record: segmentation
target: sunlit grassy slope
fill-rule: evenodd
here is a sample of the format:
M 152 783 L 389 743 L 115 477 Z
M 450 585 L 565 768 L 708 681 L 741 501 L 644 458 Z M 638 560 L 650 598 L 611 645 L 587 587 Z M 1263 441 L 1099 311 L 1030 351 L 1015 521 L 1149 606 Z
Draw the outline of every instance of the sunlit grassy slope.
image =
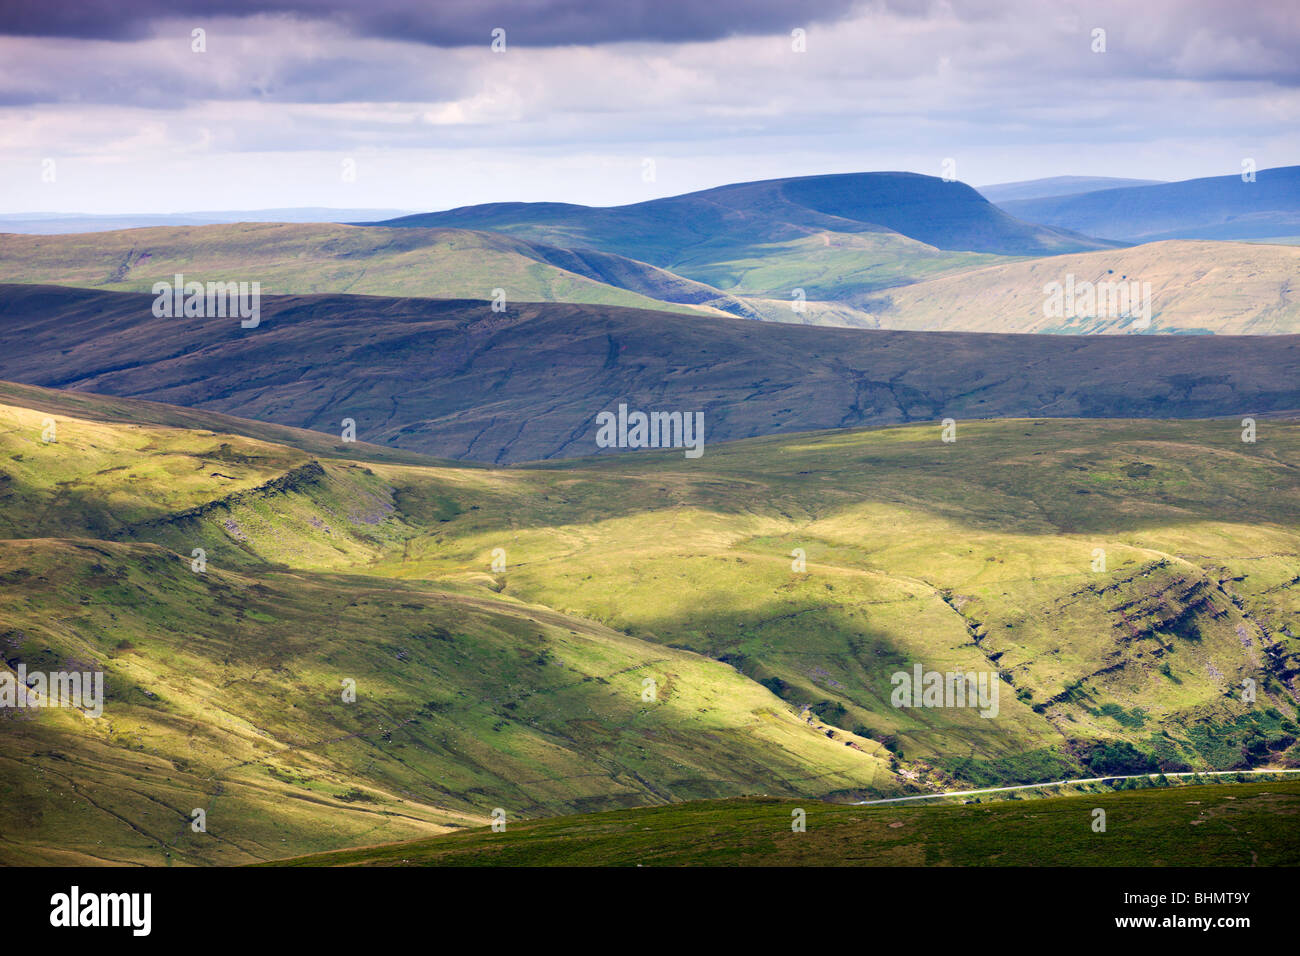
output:
M 102 719 L 67 711 L 4 711 L 0 751 L 0 858 L 5 861 L 240 862 L 335 846 L 399 839 L 483 819 L 498 805 L 516 816 L 757 792 L 898 792 L 881 744 L 801 719 L 790 705 L 722 663 L 496 596 L 490 589 L 447 589 L 333 572 L 371 563 L 422 528 L 459 512 L 458 496 L 486 480 L 475 469 L 377 473 L 371 467 L 232 436 L 58 418 L 57 443 L 40 441 L 43 413 L 4 407 L 1 481 L 5 540 L 0 545 L 0 641 L 7 664 L 35 671 L 103 669 L 109 690 Z M 207 834 L 187 828 L 194 808 L 207 810 Z M 356 681 L 356 703 L 342 701 L 343 680 Z M 206 571 L 191 570 L 194 548 L 206 551 Z
M 480 577 L 491 547 L 506 547 L 511 570 L 496 581 L 503 590 L 658 641 L 728 660 L 795 703 L 894 746 L 903 754 L 975 781 L 1034 779 L 1080 764 L 1113 773 L 1112 763 L 1206 766 L 1242 760 L 1242 746 L 1264 752 L 1290 746 L 1295 735 L 1240 702 L 1241 680 L 1252 677 L 1285 715 L 1294 713 L 1300 494 L 1295 470 L 1300 428 L 1266 422 L 1263 440 L 1244 445 L 1236 423 L 1085 422 L 1040 420 L 962 424 L 956 444 L 942 444 L 937 426 L 757 440 L 713 447 L 695 464 L 672 454 L 628 456 L 549 468 L 550 486 L 499 522 L 480 513 L 457 533 L 442 530 L 415 540 L 375 569 L 385 574 L 470 582 Z M 891 674 L 918 661 L 937 670 L 995 668 L 1004 676 L 1001 714 L 991 721 L 965 711 L 898 710 L 888 705 Z M 1144 755 L 1112 753 L 1105 741 L 1125 740 Z M 806 574 L 791 570 L 796 547 L 807 555 Z M 1106 570 L 1092 570 L 1102 548 Z
M 1007 256 L 982 253 L 944 251 L 892 232 L 840 233 L 827 230 L 799 238 L 716 253 L 719 257 L 677 266 L 682 272 L 725 291 L 752 296 L 769 296 L 789 302 L 794 289 L 801 288 L 808 299 L 852 302 L 876 290 L 913 283 L 932 277 L 1015 260 Z
M 98 721 L 68 712 L 5 712 L 0 759 L 0 859 L 240 862 L 412 838 L 483 820 L 498 806 L 514 818 L 746 794 L 841 799 L 929 788 L 1166 769 L 1296 765 L 1297 619 L 1300 603 L 1300 424 L 1261 421 L 1257 443 L 1243 444 L 1236 422 L 1004 421 L 959 423 L 956 443 L 942 443 L 938 426 L 805 434 L 707 446 L 703 459 L 653 452 L 508 469 L 393 463 L 347 445 L 271 442 L 251 434 L 156 423 L 159 407 L 79 396 L 76 414 L 0 406 L 0 638 L 5 663 L 34 671 L 97 665 L 106 671 L 110 697 Z M 890 674 L 914 666 L 998 672 L 999 714 L 987 719 L 968 708 L 901 710 L 890 705 Z M 208 809 L 208 833 L 188 829 L 191 809 Z M 356 680 L 356 703 L 340 699 L 345 679 Z M 57 442 L 41 441 L 47 417 L 56 421 Z M 1242 700 L 1244 679 L 1256 682 L 1258 701 Z M 191 570 L 200 547 L 207 570 Z
M 1300 782 L 1270 782 L 1139 790 L 967 806 L 869 808 L 750 798 L 529 821 L 496 833 L 487 828 L 417 842 L 336 852 L 286 861 L 293 866 L 931 866 L 1300 866 Z M 1106 810 L 1106 832 L 1092 830 L 1096 808 Z M 793 831 L 792 813 L 803 810 L 806 830 Z
M 539 247 L 509 236 L 455 229 L 406 229 L 366 228 L 337 224 L 242 223 L 205 226 L 162 227 L 52 236 L 0 235 L 0 277 L 3 281 L 57 284 L 147 293 L 156 281 L 172 281 L 177 272 L 190 281 L 259 281 L 262 294 L 330 292 L 392 296 L 491 299 L 499 287 L 510 301 L 555 301 L 694 311 L 662 300 L 706 301 L 714 290 L 684 290 L 690 283 L 662 270 L 622 259 L 626 272 L 615 281 L 637 289 L 611 284 L 598 272 L 608 264 L 592 268 L 567 251 Z
M 335 224 L 241 223 L 200 226 L 172 226 L 53 236 L 0 234 L 0 282 L 42 283 L 147 293 L 157 281 L 171 282 L 179 272 L 189 281 L 259 281 L 262 293 L 331 293 L 489 300 L 499 288 L 510 302 L 560 302 L 638 307 L 698 314 L 704 312 L 795 323 L 870 325 L 875 321 L 852 303 L 872 291 L 962 270 L 1014 260 L 999 255 L 944 251 L 890 231 L 844 233 L 827 230 L 779 242 L 695 249 L 691 255 L 704 259 L 680 274 L 606 250 L 564 248 L 576 238 L 563 234 L 548 236 L 555 244 L 502 233 L 453 228 L 385 228 Z M 813 308 L 797 314 L 789 307 L 797 287 Z
M 1121 249 L 1060 256 L 977 269 L 888 291 L 866 304 L 880 327 L 919 330 L 1084 333 L 1133 333 L 1135 317 L 1112 310 L 1108 303 L 1095 308 L 1075 302 L 1081 314 L 1072 316 L 1045 313 L 1049 284 L 1115 283 L 1136 284 L 1139 294 L 1133 311 L 1150 306 L 1149 333 L 1211 334 L 1287 334 L 1300 330 L 1300 247 L 1278 244 L 1202 241 L 1162 241 Z

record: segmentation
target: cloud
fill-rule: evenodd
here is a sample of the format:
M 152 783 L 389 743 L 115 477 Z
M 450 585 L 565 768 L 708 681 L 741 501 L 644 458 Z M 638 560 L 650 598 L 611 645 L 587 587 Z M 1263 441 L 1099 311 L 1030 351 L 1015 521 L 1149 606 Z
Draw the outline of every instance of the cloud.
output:
M 488 45 L 493 29 L 506 29 L 507 43 L 534 46 L 584 45 L 636 41 L 669 42 L 708 41 L 730 36 L 779 33 L 814 22 L 833 22 L 850 12 L 856 0 L 805 0 L 795 12 L 787 0 L 620 0 L 604 3 L 587 0 L 431 0 L 417 3 L 410 0 L 119 0 L 8 0 L 0 19 L 0 34 L 88 39 L 129 40 L 148 36 L 158 20 L 288 15 L 304 21 L 334 22 L 354 35 L 396 39 L 442 47 Z
M 638 174 L 643 156 L 660 162 L 655 195 L 759 176 L 889 168 L 935 173 L 949 156 L 966 182 L 990 182 L 1068 173 L 1174 178 L 1233 171 L 1249 155 L 1263 167 L 1294 164 L 1300 151 L 1300 25 L 1284 12 L 1196 0 L 1148 0 L 1140 7 L 1115 0 L 1055 4 L 891 0 L 821 6 L 826 22 L 808 21 L 806 53 L 793 49 L 786 17 L 728 25 L 725 4 L 673 28 L 697 35 L 690 43 L 644 38 L 648 7 L 547 2 L 509 4 L 552 32 L 611 39 L 560 45 L 515 43 L 518 29 L 507 24 L 509 49 L 493 54 L 483 33 L 472 45 L 432 47 L 417 34 L 375 35 L 389 0 L 344 9 L 299 1 L 293 10 L 248 2 L 222 5 L 237 16 L 204 16 L 207 52 L 191 52 L 189 19 L 154 17 L 148 5 L 129 8 L 135 38 L 0 36 L 0 206 L 31 207 L 24 192 L 42 157 L 57 157 L 68 175 L 38 195 L 86 207 L 97 178 L 104 200 L 143 210 L 151 185 L 184 168 L 204 192 L 235 190 L 226 180 L 238 169 L 246 191 L 298 195 L 308 186 L 333 190 L 342 158 L 357 157 L 372 171 L 340 204 L 398 206 L 523 197 L 605 202 L 650 198 Z M 469 6 L 428 2 L 411 7 L 449 12 L 439 27 L 443 43 L 465 25 Z M 1107 52 L 1092 52 L 1091 31 L 1107 30 Z M 430 162 L 439 170 L 436 193 L 420 177 Z M 329 198 L 307 196 L 304 205 L 331 205 Z M 206 6 L 183 0 L 166 12 Z M 235 195 L 236 209 L 256 204 Z

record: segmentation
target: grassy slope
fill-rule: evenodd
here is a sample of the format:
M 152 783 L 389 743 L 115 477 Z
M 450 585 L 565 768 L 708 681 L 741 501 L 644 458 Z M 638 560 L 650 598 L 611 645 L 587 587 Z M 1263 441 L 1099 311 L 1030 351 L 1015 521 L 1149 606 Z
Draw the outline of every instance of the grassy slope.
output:
M 814 177 L 740 184 L 619 207 L 597 208 L 554 203 L 497 203 L 405 217 L 384 224 L 402 227 L 447 227 L 491 230 L 553 245 L 595 248 L 648 262 L 746 299 L 767 320 L 801 323 L 811 319 L 788 308 L 794 288 L 802 288 L 809 301 L 829 304 L 813 310 L 814 322 L 860 326 L 870 323 L 870 316 L 854 306 L 857 300 L 878 290 L 1003 260 L 1009 256 L 1053 254 L 1107 245 L 1012 219 L 964 185 L 911 174 L 877 173 Z
M 817 795 L 898 791 L 885 744 L 902 754 L 901 772 L 939 785 L 1040 779 L 1080 767 L 1114 774 L 1119 743 L 1171 769 L 1293 763 L 1300 537 L 1300 424 L 1266 422 L 1252 447 L 1224 422 L 1011 422 L 963 423 L 957 445 L 942 445 L 936 426 L 806 435 L 710 447 L 702 460 L 641 454 L 507 470 L 351 462 L 238 436 L 60 418 L 57 444 L 39 441 L 44 412 L 9 407 L 0 414 L 1 613 L 5 660 L 50 669 L 70 661 L 102 663 L 113 692 L 102 723 L 65 713 L 9 716 L 3 740 L 4 831 L 9 861 L 57 841 L 73 859 L 237 861 L 413 837 L 483 817 L 498 805 L 519 816 L 748 793 Z M 888 705 L 889 674 L 918 660 L 929 668 L 999 669 L 1007 679 L 996 720 L 961 710 L 898 710 Z M 210 806 L 211 841 L 189 834 L 183 822 L 192 806 Z M 1233 690 L 1247 674 L 1260 681 L 1260 705 L 1245 707 Z M 358 680 L 358 705 L 340 703 L 341 678 Z M 207 574 L 190 572 L 191 548 L 207 550 Z M 1108 549 L 1108 572 L 1089 570 L 1093 547 Z M 807 550 L 808 573 L 791 571 L 792 548 Z M 640 700 L 644 677 L 658 681 L 658 702 Z M 506 572 L 489 569 L 494 547 L 506 548 Z
M 938 426 L 762 439 L 711 448 L 697 464 L 655 453 L 556 465 L 547 492 L 513 505 L 500 521 L 476 520 L 408 543 L 402 554 L 377 565 L 382 574 L 469 581 L 495 545 L 512 555 L 505 590 L 652 639 L 731 660 L 754 679 L 778 679 L 788 700 L 836 715 L 838 724 L 896 738 L 905 754 L 975 779 L 1037 778 L 1090 757 L 1080 740 L 1124 738 L 1169 761 L 1209 768 L 1223 759 L 1240 760 L 1240 745 L 1257 730 L 1231 692 L 1244 676 L 1270 670 L 1271 700 L 1293 716 L 1295 667 L 1296 556 L 1300 551 L 1299 427 L 1269 423 L 1267 439 L 1248 447 L 1228 423 L 971 422 L 953 446 L 938 442 Z M 1009 679 L 998 720 L 985 721 L 967 712 L 900 711 L 887 706 L 890 672 L 918 659 L 939 669 L 997 667 Z M 790 551 L 806 551 L 809 574 L 791 573 Z M 1107 549 L 1107 572 L 1090 570 L 1096 547 Z M 1263 732 L 1285 750 L 1289 733 L 1275 726 Z M 1217 743 L 1205 738 L 1209 726 L 1220 727 Z
M 803 288 L 807 299 L 852 304 L 879 290 L 1013 260 L 1006 256 L 966 252 L 947 252 L 892 232 L 846 233 L 827 230 L 796 239 L 736 249 L 730 258 L 704 257 L 708 260 L 677 267 L 700 281 L 728 292 L 751 297 L 784 299 L 787 311 L 794 288 Z
M 757 799 L 710 802 L 531 821 L 494 833 L 488 828 L 418 842 L 350 850 L 285 861 L 290 866 L 681 866 L 685 865 L 836 866 L 1300 866 L 1300 783 L 1288 781 L 1153 789 L 962 806 L 868 808 Z M 1106 809 L 1106 833 L 1092 831 L 1093 809 Z M 792 811 L 806 812 L 806 833 L 791 832 Z
M 724 665 L 478 590 L 473 593 L 333 573 L 372 561 L 416 531 L 408 506 L 425 522 L 456 513 L 456 502 L 437 493 L 492 481 L 478 469 L 440 469 L 413 500 L 366 466 L 327 460 L 236 436 L 59 419 L 58 443 L 40 442 L 42 413 L 5 407 L 1 482 L 6 541 L 0 545 L 0 645 L 11 667 L 23 660 L 32 671 L 98 666 L 106 670 L 109 696 L 102 721 L 66 712 L 5 711 L 0 746 L 0 857 L 7 861 L 238 862 L 339 845 L 405 838 L 483 818 L 497 805 L 523 815 L 755 792 L 897 792 L 878 743 L 841 733 L 833 740 L 767 691 Z M 185 822 L 194 807 L 208 809 L 208 835 L 191 834 Z M 190 569 L 190 549 L 204 547 L 210 564 L 202 575 Z M 340 701 L 340 680 L 357 680 L 358 703 Z M 642 702 L 642 680 L 658 681 L 657 701 Z
M 424 455 L 402 449 L 359 441 L 345 443 L 324 433 L 162 403 L 136 399 L 123 398 L 0 381 L 0 403 L 32 411 L 109 423 L 161 426 L 178 429 L 191 429 L 214 437 L 218 432 L 291 447 L 317 456 L 346 458 L 350 460 L 469 467 L 474 465 Z
M 149 291 L 155 281 L 171 281 L 177 272 L 195 281 L 226 280 L 260 281 L 263 294 L 334 292 L 369 295 L 488 299 L 496 288 L 504 288 L 509 301 L 567 302 L 661 309 L 685 313 L 719 310 L 742 317 L 784 322 L 803 319 L 788 308 L 793 288 L 800 287 L 811 302 L 837 300 L 825 324 L 870 324 L 850 300 L 878 289 L 1006 260 L 1001 256 L 942 251 L 891 232 L 851 234 L 828 231 L 767 245 L 733 245 L 705 256 L 708 261 L 689 270 L 691 278 L 609 252 L 565 249 L 506 234 L 451 228 L 393 228 L 322 224 L 241 223 L 190 227 L 163 227 L 53 236 L 0 234 L 0 282 L 60 284 L 125 291 Z M 529 235 L 558 243 L 581 241 L 575 237 L 543 230 Z
M 900 187 L 892 201 L 863 200 L 872 190 L 820 179 L 752 184 L 608 210 L 540 204 L 500 204 L 395 220 L 396 228 L 317 224 L 246 223 L 197 227 L 166 227 L 63 236 L 0 235 L 0 281 L 61 284 L 126 291 L 148 291 L 153 283 L 184 272 L 190 279 L 259 280 L 265 293 L 345 292 L 355 294 L 486 299 L 499 287 L 514 301 L 619 305 L 699 314 L 699 310 L 790 323 L 935 330 L 1092 332 L 1119 330 L 1123 321 L 1061 321 L 1042 317 L 1043 284 L 1072 272 L 1081 280 L 1127 276 L 1152 283 L 1157 330 L 1271 333 L 1300 331 L 1291 280 L 1297 265 L 1295 250 L 1217 242 L 1155 243 L 1133 249 L 1051 255 L 1089 246 L 1036 239 L 1023 249 L 1001 234 L 1035 236 L 974 194 L 963 202 L 948 202 L 937 179 L 915 195 Z M 937 246 L 860 218 L 883 214 L 902 229 L 921 230 Z M 950 228 L 971 240 L 953 246 L 925 230 Z M 795 289 L 802 289 L 808 305 L 801 313 L 790 308 Z M 979 250 L 984 235 L 1000 236 L 993 252 Z M 1047 257 L 1024 262 L 1010 254 L 1017 252 Z M 815 187 L 807 198 L 790 192 Z
M 392 296 L 491 299 L 495 288 L 503 288 L 511 301 L 555 301 L 695 311 L 602 282 L 540 260 L 527 243 L 505 236 L 454 229 L 399 230 L 331 224 L 243 223 L 226 225 L 154 228 L 53 236 L 0 235 L 0 281 L 50 283 L 146 293 L 156 281 L 170 281 L 180 272 L 190 281 L 260 281 L 263 294 L 329 292 Z M 654 288 L 645 275 L 644 288 Z
M 1077 282 L 1124 281 L 1151 284 L 1151 332 L 1189 332 L 1227 334 L 1282 334 L 1300 331 L 1300 291 L 1294 279 L 1300 272 L 1300 249 L 1292 246 L 1200 241 L 1165 241 L 1112 251 L 1082 253 L 979 269 L 894 290 L 868 306 L 881 327 L 920 330 L 1087 333 L 1132 331 L 1128 318 L 1061 318 L 1044 316 L 1045 284 L 1056 282 L 1064 284 L 1069 273 Z

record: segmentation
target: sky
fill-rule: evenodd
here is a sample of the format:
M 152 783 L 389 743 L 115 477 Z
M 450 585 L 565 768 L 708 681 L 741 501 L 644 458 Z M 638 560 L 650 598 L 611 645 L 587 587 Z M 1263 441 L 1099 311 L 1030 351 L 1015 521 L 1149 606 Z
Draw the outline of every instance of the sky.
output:
M 1096 175 L 1170 180 L 1237 173 L 1246 159 L 1261 169 L 1300 163 L 1300 3 L 1295 0 L 1002 0 L 809 0 L 799 3 L 770 0 L 417 0 L 0 0 L 0 212 L 145 213 L 300 206 L 432 210 L 490 201 L 547 200 L 611 206 L 746 180 L 850 171 L 906 170 L 985 184 L 1061 175 Z

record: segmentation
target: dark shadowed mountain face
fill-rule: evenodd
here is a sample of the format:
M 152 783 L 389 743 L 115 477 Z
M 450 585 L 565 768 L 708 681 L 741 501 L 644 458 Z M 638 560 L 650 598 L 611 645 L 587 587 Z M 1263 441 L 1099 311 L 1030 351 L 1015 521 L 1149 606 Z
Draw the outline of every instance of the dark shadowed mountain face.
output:
M 1114 245 L 1054 228 L 1021 221 L 997 208 L 966 184 L 911 173 L 886 172 L 814 176 L 729 185 L 689 194 L 619 207 L 601 208 L 555 203 L 494 203 L 384 221 L 387 226 L 451 227 L 502 231 L 568 247 L 589 247 L 643 261 L 696 278 L 690 266 L 740 258 L 756 246 L 792 241 L 818 232 L 853 233 L 892 231 L 944 250 L 1034 255 L 1093 250 Z
M 1022 219 L 1118 240 L 1144 242 L 1171 239 L 1254 239 L 1300 235 L 1300 166 L 1258 170 L 1253 181 L 1243 181 L 1241 174 L 1146 186 L 1111 189 L 1068 196 L 1006 201 L 1000 207 Z
M 356 421 L 356 439 L 447 457 L 499 463 L 596 454 L 597 415 L 626 402 L 630 410 L 704 412 L 706 440 L 721 441 L 783 432 L 912 421 L 1030 416 L 1091 417 L 1236 417 L 1300 408 L 1300 336 L 1155 339 L 1143 336 L 1075 337 L 825 329 L 674 315 L 650 310 L 527 302 L 494 314 L 487 302 L 328 295 L 263 297 L 259 327 L 245 330 L 235 318 L 154 318 L 153 296 L 40 286 L 0 286 L 0 379 L 172 403 L 338 434 L 346 417 Z

